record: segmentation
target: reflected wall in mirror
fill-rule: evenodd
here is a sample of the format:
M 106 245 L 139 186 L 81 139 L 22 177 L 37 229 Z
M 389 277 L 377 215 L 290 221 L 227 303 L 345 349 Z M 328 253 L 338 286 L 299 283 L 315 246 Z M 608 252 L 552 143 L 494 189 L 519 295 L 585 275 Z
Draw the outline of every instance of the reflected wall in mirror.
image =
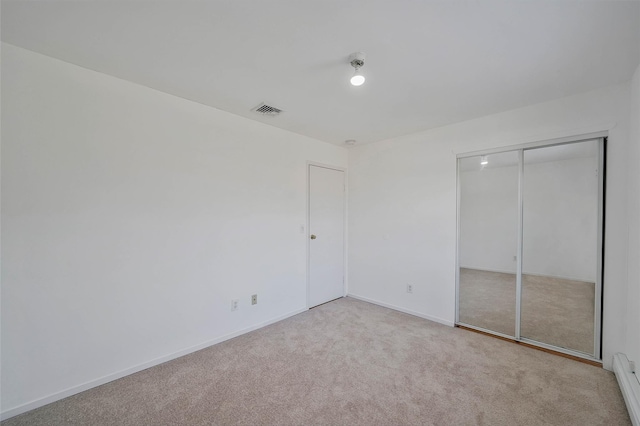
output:
M 518 184 L 519 168 L 517 151 L 513 151 L 483 156 L 463 158 L 458 159 L 459 179 L 459 239 L 458 322 L 514 337 L 516 322 L 516 268 L 518 217 Z

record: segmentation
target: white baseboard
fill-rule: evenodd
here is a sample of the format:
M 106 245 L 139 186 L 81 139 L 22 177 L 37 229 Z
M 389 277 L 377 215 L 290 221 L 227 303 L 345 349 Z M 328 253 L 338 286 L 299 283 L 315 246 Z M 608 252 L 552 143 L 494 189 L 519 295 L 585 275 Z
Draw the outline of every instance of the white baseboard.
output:
M 414 311 L 401 307 L 393 305 L 372 299 L 364 297 L 350 293 L 346 296 L 384 307 L 412 315 L 435 322 L 446 325 L 452 327 L 455 325 L 454 322 L 450 321 L 440 318 L 427 315 Z
M 0 415 L 0 420 L 5 420 L 18 415 L 87 390 L 135 373 L 180 357 L 214 345 L 244 334 L 280 321 L 308 310 L 308 308 L 302 308 L 254 325 L 232 333 L 184 349 L 117 372 L 67 389 L 4 411 Z
M 615 374 L 624 399 L 633 425 L 636 426 L 640 426 L 640 383 L 636 375 L 632 371 L 630 367 L 628 358 L 623 353 L 618 353 L 614 355 L 613 366 L 613 370 Z

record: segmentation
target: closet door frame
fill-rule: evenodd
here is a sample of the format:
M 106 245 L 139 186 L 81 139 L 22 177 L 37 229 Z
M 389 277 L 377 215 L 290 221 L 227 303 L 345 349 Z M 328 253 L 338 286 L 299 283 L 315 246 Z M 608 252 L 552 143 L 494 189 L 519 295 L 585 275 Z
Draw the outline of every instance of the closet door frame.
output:
M 456 276 L 455 324 L 518 342 L 524 343 L 592 361 L 602 361 L 602 306 L 604 235 L 605 201 L 606 163 L 606 145 L 608 132 L 599 132 L 569 137 L 528 143 L 498 148 L 475 151 L 457 154 L 456 158 L 457 220 L 456 243 Z M 520 333 L 521 325 L 522 268 L 523 260 L 523 194 L 524 172 L 524 151 L 540 148 L 591 141 L 598 140 L 598 172 L 597 253 L 594 306 L 594 337 L 593 354 L 588 354 L 522 337 Z M 460 322 L 459 318 L 460 298 L 460 199 L 461 195 L 460 159 L 509 152 L 518 151 L 518 213 L 516 283 L 516 316 L 514 336 L 510 336 L 484 328 Z

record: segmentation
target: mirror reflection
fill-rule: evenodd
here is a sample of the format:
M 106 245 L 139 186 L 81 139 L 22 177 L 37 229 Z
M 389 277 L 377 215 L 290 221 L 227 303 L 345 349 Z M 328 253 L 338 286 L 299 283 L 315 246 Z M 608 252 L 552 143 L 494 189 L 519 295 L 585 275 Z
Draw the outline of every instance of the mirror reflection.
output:
M 597 140 L 524 151 L 523 210 L 523 262 L 521 320 L 521 337 L 590 354 L 594 353 L 594 313 L 597 266 L 598 198 L 598 158 L 599 148 Z
M 515 334 L 516 267 L 518 216 L 518 151 L 459 159 L 460 198 L 459 271 L 459 322 L 511 336 Z

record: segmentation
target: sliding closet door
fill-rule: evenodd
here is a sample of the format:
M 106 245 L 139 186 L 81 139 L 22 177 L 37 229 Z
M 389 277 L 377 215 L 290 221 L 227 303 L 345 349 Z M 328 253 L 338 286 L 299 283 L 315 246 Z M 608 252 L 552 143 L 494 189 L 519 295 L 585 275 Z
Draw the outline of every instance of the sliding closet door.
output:
M 520 333 L 522 338 L 598 357 L 596 342 L 599 326 L 596 316 L 600 298 L 598 274 L 599 238 L 599 164 L 600 140 L 591 141 L 524 150 L 524 161 L 522 195 L 523 202 L 521 328 Z
M 516 328 L 516 259 L 518 240 L 518 151 L 458 159 L 459 184 L 458 295 L 458 323 L 496 332 L 508 336 L 514 336 Z
M 593 139 L 559 141 L 554 144 L 531 144 L 515 150 L 483 155 L 461 155 L 458 161 L 458 215 L 457 324 L 586 358 L 601 359 L 602 249 L 604 208 L 604 139 L 598 136 Z

